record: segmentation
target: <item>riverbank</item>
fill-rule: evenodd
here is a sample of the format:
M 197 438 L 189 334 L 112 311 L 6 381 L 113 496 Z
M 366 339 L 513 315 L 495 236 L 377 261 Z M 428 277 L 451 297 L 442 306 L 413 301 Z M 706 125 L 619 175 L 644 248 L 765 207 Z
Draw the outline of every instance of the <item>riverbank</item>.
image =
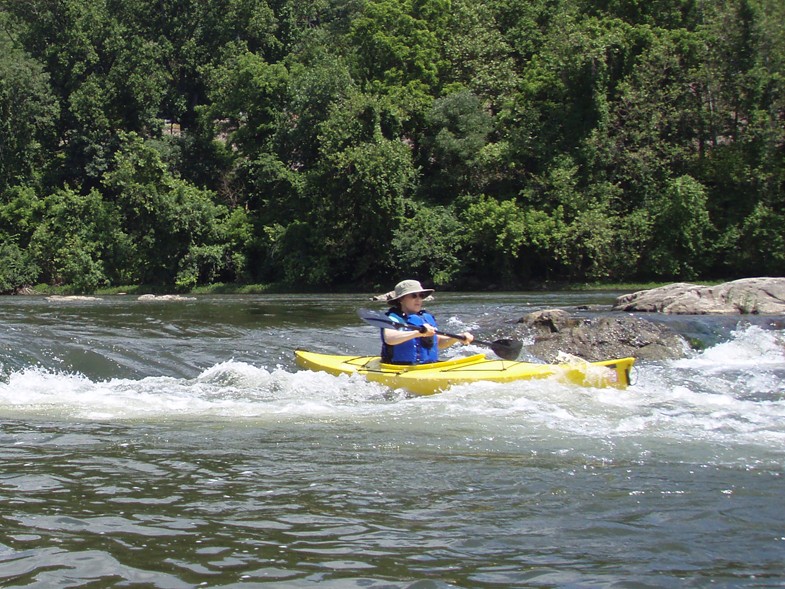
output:
M 258 284 L 216 283 L 201 286 L 185 291 L 159 285 L 129 285 L 100 288 L 89 294 L 97 296 L 159 294 L 171 294 L 212 295 L 221 294 L 242 295 L 275 294 L 329 292 L 339 293 L 364 292 L 363 289 L 354 285 L 343 288 L 321 289 L 309 289 L 276 283 Z M 545 291 L 568 292 L 582 292 L 615 291 L 634 292 L 661 287 L 672 283 L 666 282 L 632 283 L 595 283 L 583 283 L 532 285 L 527 288 L 522 288 L 519 292 L 538 292 Z M 19 294 L 48 296 L 59 295 L 63 296 L 85 294 L 68 285 L 58 286 L 39 284 Z M 722 281 L 703 281 L 699 280 L 692 283 L 708 286 L 721 285 Z M 380 287 L 366 291 L 371 294 L 377 291 L 381 292 L 385 288 Z M 450 288 L 442 288 L 443 292 L 455 292 Z

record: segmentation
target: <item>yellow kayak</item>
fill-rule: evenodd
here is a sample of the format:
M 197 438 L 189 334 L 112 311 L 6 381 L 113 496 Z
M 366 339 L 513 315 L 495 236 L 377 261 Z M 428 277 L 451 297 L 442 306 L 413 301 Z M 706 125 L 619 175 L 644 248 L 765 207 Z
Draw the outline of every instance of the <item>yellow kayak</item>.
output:
M 578 359 L 560 364 L 541 364 L 499 359 L 488 359 L 483 353 L 424 365 L 398 365 L 381 363 L 379 356 L 352 356 L 323 354 L 298 349 L 295 353 L 297 366 L 305 369 L 327 372 L 334 375 L 361 373 L 369 380 L 394 388 L 401 388 L 418 395 L 430 395 L 444 390 L 453 385 L 485 381 L 501 383 L 530 379 L 554 378 L 581 386 L 626 388 L 630 382 L 630 372 L 634 363 L 634 358 L 615 359 L 596 362 L 588 362 Z

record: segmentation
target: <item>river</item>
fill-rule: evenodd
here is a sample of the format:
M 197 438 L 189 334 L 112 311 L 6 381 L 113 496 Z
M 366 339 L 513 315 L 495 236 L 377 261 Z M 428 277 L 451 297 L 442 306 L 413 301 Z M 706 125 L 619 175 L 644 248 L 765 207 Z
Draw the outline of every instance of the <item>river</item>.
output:
M 637 362 L 634 385 L 626 390 L 579 388 L 554 381 L 459 386 L 432 397 L 414 397 L 357 379 L 296 370 L 292 352 L 297 348 L 352 354 L 377 353 L 378 332 L 357 319 L 356 308 L 371 305 L 366 295 L 201 296 L 185 301 L 142 301 L 130 296 L 108 296 L 92 301 L 55 301 L 40 297 L 0 298 L 0 586 L 26 588 L 251 588 L 325 588 L 656 587 L 785 587 L 785 336 L 767 318 L 681 318 L 670 320 L 705 346 L 678 361 Z M 470 329 L 480 336 L 533 310 L 556 306 L 609 305 L 617 293 L 439 293 L 429 307 L 447 331 Z

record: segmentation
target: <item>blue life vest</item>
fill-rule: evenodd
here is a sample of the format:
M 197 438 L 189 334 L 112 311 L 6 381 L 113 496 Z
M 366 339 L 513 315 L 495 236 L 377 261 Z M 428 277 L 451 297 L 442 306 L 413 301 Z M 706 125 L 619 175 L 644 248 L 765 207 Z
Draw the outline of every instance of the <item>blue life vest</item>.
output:
M 417 337 L 397 345 L 389 345 L 384 340 L 384 334 L 383 329 L 381 333 L 382 341 L 381 357 L 383 362 L 397 364 L 424 364 L 438 361 L 438 340 L 436 335 L 430 338 Z M 396 322 L 418 326 L 427 323 L 436 328 L 437 324 L 435 319 L 431 314 L 424 310 L 414 315 L 407 315 L 391 309 L 385 314 Z

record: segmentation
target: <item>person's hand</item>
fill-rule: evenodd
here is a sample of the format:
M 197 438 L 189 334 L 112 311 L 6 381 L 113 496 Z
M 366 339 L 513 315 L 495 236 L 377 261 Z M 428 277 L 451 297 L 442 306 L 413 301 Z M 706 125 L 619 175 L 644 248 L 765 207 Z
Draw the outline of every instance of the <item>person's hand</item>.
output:
M 436 329 L 431 325 L 426 323 L 421 326 L 419 331 L 421 335 L 418 337 L 433 337 L 436 333 Z
M 474 337 L 471 333 L 467 332 L 465 332 L 461 334 L 461 335 L 463 339 L 461 340 L 463 345 L 467 345 L 473 342 Z

